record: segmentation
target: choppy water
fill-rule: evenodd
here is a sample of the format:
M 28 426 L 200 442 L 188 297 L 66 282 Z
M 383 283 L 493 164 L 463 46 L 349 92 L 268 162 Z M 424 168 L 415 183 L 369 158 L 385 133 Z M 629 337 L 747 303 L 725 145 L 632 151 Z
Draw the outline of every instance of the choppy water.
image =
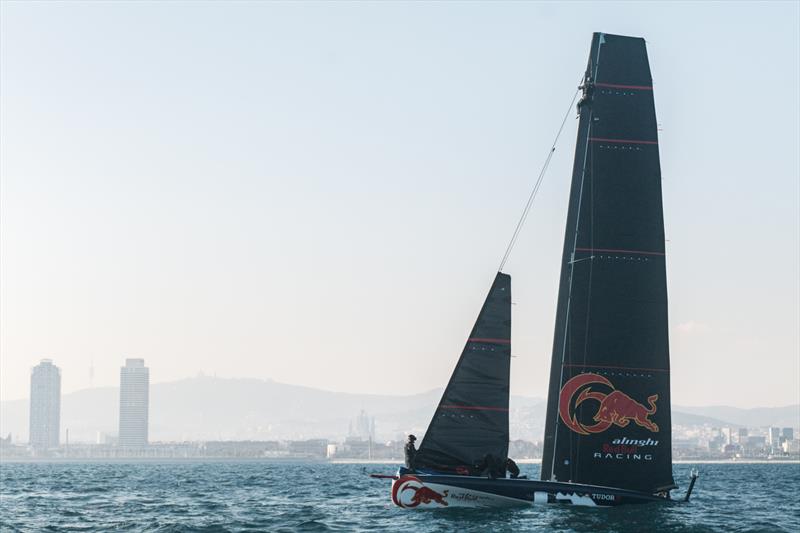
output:
M 260 462 L 167 462 L 155 463 L 0 463 L 0 530 L 5 531 L 393 531 L 511 531 L 608 532 L 800 531 L 800 464 L 700 464 L 701 475 L 690 505 L 651 504 L 610 509 L 592 509 L 550 505 L 502 510 L 447 509 L 422 511 L 400 510 L 389 503 L 389 481 L 368 479 L 366 472 L 392 473 L 396 467 L 385 465 L 295 464 Z M 679 484 L 685 485 L 690 465 L 676 465 L 675 472 Z M 539 465 L 522 465 L 524 473 L 536 477 Z

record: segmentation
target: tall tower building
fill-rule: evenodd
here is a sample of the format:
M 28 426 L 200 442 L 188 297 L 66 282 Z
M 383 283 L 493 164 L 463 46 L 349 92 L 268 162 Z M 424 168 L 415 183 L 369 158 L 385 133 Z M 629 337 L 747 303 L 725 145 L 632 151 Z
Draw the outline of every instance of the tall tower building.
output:
M 770 427 L 768 430 L 768 440 L 770 445 L 774 447 L 779 447 L 781 443 L 780 441 L 781 433 L 780 428 L 774 427 Z
M 45 449 L 59 446 L 60 418 L 60 397 L 61 373 L 59 368 L 53 364 L 51 359 L 43 359 L 38 366 L 33 367 L 31 374 L 30 409 L 29 429 L 30 433 L 30 445 L 35 449 Z
M 149 376 L 149 369 L 145 367 L 143 359 L 126 359 L 126 365 L 121 368 L 120 383 L 119 445 L 127 447 L 141 447 L 146 445 L 148 441 Z

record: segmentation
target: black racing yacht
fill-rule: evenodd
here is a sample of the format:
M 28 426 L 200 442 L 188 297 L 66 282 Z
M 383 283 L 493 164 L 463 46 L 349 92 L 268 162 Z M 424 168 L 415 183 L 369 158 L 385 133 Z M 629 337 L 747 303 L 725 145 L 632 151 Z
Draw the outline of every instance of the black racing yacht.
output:
M 669 349 L 664 229 L 658 139 L 652 82 L 644 38 L 594 33 L 578 104 L 579 121 L 561 266 L 546 415 L 543 455 L 540 480 L 505 477 L 509 440 L 509 384 L 511 368 L 511 277 L 498 272 L 410 468 L 401 468 L 392 478 L 391 501 L 403 508 L 474 507 L 551 503 L 602 506 L 668 501 L 675 484 L 672 474 Z M 694 474 L 685 501 L 694 484 Z

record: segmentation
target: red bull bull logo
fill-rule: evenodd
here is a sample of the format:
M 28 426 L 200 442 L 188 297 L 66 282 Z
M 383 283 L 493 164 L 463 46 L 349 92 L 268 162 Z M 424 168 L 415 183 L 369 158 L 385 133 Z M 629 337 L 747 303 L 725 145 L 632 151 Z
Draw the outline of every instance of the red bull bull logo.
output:
M 402 477 L 393 484 L 392 491 L 392 501 L 397 505 L 404 508 L 412 508 L 422 505 L 426 505 L 434 503 L 443 506 L 448 506 L 446 499 L 448 495 L 447 489 L 440 493 L 426 486 L 415 476 L 406 475 Z
M 584 373 L 574 377 L 565 383 L 561 390 L 559 398 L 559 414 L 561 419 L 572 431 L 585 435 L 603 432 L 613 425 L 623 428 L 628 426 L 631 422 L 652 432 L 658 432 L 660 427 L 648 418 L 656 412 L 657 408 L 658 393 L 647 398 L 648 406 L 643 405 L 623 392 L 615 389 L 611 382 L 603 376 L 592 373 Z M 598 409 L 593 418 L 593 424 L 585 424 L 578 420 L 574 413 L 575 409 L 587 400 L 593 400 L 599 403 Z M 592 390 L 592 385 L 599 385 L 611 389 L 609 393 Z

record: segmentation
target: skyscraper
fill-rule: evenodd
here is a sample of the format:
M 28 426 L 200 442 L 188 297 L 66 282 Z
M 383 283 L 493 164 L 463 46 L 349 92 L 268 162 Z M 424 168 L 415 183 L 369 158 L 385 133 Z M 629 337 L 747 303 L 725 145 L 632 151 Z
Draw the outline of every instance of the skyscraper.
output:
M 149 369 L 145 367 L 143 359 L 126 359 L 126 365 L 121 368 L 120 381 L 119 445 L 127 447 L 138 447 L 145 446 L 148 441 L 149 376 Z
M 770 427 L 768 430 L 768 436 L 769 444 L 774 447 L 779 447 L 781 444 L 780 436 L 781 438 L 781 432 L 780 428 L 774 427 Z
M 51 359 L 43 359 L 38 366 L 33 367 L 31 374 L 30 411 L 29 427 L 30 435 L 30 445 L 35 449 L 45 449 L 59 446 L 60 418 L 60 386 L 61 376 L 60 369 L 52 363 Z

